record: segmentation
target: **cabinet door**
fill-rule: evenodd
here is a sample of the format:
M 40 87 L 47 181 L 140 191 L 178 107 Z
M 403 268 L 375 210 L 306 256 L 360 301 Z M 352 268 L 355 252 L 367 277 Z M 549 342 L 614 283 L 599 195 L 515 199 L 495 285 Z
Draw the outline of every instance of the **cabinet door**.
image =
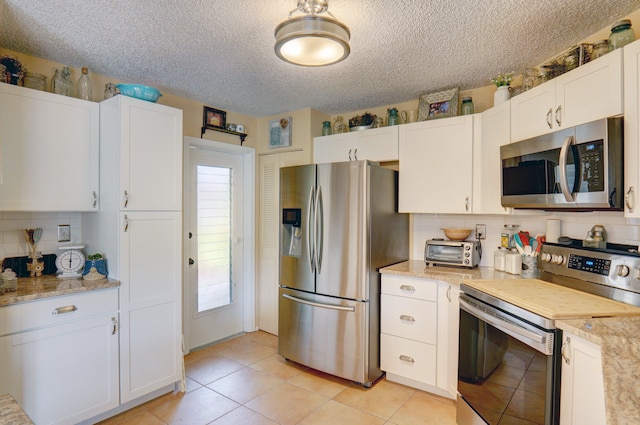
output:
M 182 110 L 123 96 L 118 96 L 121 106 L 121 152 L 120 177 L 122 201 L 121 209 L 132 210 L 179 211 L 182 207 Z
M 99 107 L 96 103 L 6 84 L 0 84 L 0 209 L 17 211 L 97 211 L 99 152 Z
M 357 133 L 344 133 L 333 135 L 314 138 L 314 163 L 328 163 L 349 161 L 354 159 L 354 148 L 353 146 L 357 137 Z
M 501 190 L 502 184 L 501 173 L 500 146 L 510 143 L 510 123 L 511 117 L 510 100 L 485 111 L 481 115 L 481 137 L 474 138 L 473 171 L 473 213 L 478 214 L 510 214 L 510 209 L 501 206 Z
M 551 80 L 516 96 L 511 99 L 511 141 L 515 142 L 553 131 L 554 127 L 554 112 L 556 104 L 555 100 L 556 84 L 556 80 Z
M 556 107 L 561 109 L 554 113 L 555 127 L 560 128 L 565 128 L 593 121 L 602 118 L 623 114 L 622 65 L 622 48 L 617 50 L 573 70 L 559 77 L 556 84 Z
M 387 161 L 394 161 L 398 159 L 398 126 L 386 127 L 356 131 L 353 132 L 314 138 L 314 163 L 323 163 L 340 162 L 358 160 L 369 160 L 378 162 Z
M 180 380 L 182 363 L 181 336 L 181 257 L 181 236 L 182 214 L 177 212 L 127 212 L 121 214 L 121 241 L 120 260 L 121 268 L 120 281 L 122 322 L 121 333 L 121 401 L 124 403 Z
M 625 199 L 625 217 L 640 217 L 640 175 L 639 171 L 640 153 L 640 40 L 624 47 L 624 109 L 625 113 L 624 122 L 624 167 Z
M 439 282 L 438 287 L 438 321 L 437 354 L 438 358 L 437 381 L 437 386 L 446 391 L 450 398 L 455 399 L 457 394 L 458 372 L 458 351 L 459 341 L 458 337 L 459 329 L 459 286 L 456 284 L 452 284 L 444 282 Z
M 569 333 L 565 333 L 563 339 L 563 357 L 561 377 L 560 420 L 560 425 L 605 424 L 606 420 L 605 400 L 601 351 L 600 347 L 590 342 Z
M 0 337 L 0 392 L 12 394 L 36 424 L 75 424 L 119 406 L 117 312 L 113 313 L 56 326 Z
M 399 211 L 406 213 L 471 213 L 473 138 L 473 115 L 469 115 L 404 125 L 400 126 L 399 135 Z
M 354 152 L 354 159 L 361 160 L 369 160 L 378 162 L 385 161 L 393 161 L 398 159 L 398 130 L 399 126 L 392 126 L 365 130 L 358 132 L 357 144 L 353 147 L 358 150 Z

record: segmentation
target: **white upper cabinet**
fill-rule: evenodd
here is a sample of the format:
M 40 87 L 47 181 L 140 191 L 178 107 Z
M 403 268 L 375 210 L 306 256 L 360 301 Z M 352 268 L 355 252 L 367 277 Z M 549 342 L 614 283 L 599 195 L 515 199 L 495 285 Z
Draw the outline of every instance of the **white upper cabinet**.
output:
M 119 176 L 114 175 L 113 179 L 120 181 L 121 210 L 145 210 L 180 211 L 182 207 L 182 181 L 181 162 L 175 159 L 182 157 L 182 110 L 124 96 L 117 96 L 101 103 L 101 108 L 115 111 L 110 116 L 108 127 L 102 129 L 103 139 L 116 144 L 113 148 L 119 148 L 120 152 Z
M 623 62 L 622 48 L 610 53 L 517 96 L 511 98 L 511 141 L 517 141 L 603 118 L 623 114 L 622 67 Z
M 7 84 L 0 84 L 0 210 L 11 211 L 94 211 L 98 209 L 99 171 L 99 105 L 96 103 Z
M 479 114 L 476 114 L 401 125 L 399 132 L 399 212 L 408 213 L 471 213 L 474 124 L 474 119 L 479 119 Z
M 625 89 L 624 106 L 625 110 L 624 125 L 624 155 L 625 217 L 640 217 L 640 201 L 639 197 L 640 181 L 639 164 L 640 158 L 640 45 L 639 40 L 624 47 L 624 85 Z
M 474 137 L 473 164 L 473 214 L 510 214 L 510 209 L 501 206 L 501 175 L 500 146 L 510 144 L 510 100 L 485 111 L 481 114 L 481 122 L 480 137 Z
M 328 136 L 316 137 L 314 140 L 314 163 L 324 163 L 339 162 L 361 160 L 369 160 L 378 162 L 398 160 L 398 126 L 385 127 L 351 132 Z

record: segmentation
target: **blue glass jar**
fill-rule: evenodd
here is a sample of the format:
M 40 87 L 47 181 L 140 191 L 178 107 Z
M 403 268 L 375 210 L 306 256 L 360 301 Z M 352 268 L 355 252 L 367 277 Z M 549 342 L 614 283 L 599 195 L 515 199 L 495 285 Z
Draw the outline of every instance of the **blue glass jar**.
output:
M 621 20 L 612 25 L 611 32 L 609 39 L 609 51 L 612 51 L 622 47 L 636 40 L 634 31 L 631 27 L 631 20 Z
M 323 123 L 322 132 L 322 136 L 327 136 L 332 134 L 331 122 L 329 121 L 324 121 Z
M 474 113 L 474 106 L 472 102 L 472 97 L 465 97 L 462 99 L 461 110 L 461 115 L 470 115 Z

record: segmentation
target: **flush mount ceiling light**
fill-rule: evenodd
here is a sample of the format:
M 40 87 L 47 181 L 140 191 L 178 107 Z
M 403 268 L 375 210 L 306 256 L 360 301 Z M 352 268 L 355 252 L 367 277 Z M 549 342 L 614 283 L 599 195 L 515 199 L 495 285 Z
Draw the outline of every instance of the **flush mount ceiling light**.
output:
M 289 12 L 289 18 L 277 26 L 275 30 L 275 52 L 278 57 L 293 64 L 304 66 L 324 66 L 339 62 L 347 58 L 350 53 L 349 41 L 350 37 L 349 29 L 337 20 L 328 10 L 327 0 L 298 0 L 297 8 Z M 295 11 L 301 12 L 305 16 L 291 17 Z M 331 17 L 320 16 L 325 13 Z

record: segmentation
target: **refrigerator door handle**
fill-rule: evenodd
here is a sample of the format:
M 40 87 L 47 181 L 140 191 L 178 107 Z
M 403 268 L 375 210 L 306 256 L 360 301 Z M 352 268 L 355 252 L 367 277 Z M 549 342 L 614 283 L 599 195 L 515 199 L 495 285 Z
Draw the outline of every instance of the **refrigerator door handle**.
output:
M 314 230 L 312 227 L 312 223 L 315 219 L 312 222 L 312 216 L 314 213 L 314 187 L 312 186 L 309 192 L 309 196 L 307 208 L 307 218 L 306 222 L 307 232 L 307 237 L 308 261 L 311 273 L 315 273 L 315 263 L 314 261 L 315 253 L 314 251 L 315 241 L 312 242 L 312 238 L 314 237 Z
M 314 218 L 315 258 L 316 271 L 319 275 L 321 273 L 323 246 L 323 217 L 322 196 L 322 192 L 321 185 L 317 187 L 315 202 L 314 213 Z
M 283 297 L 295 302 L 312 306 L 317 307 L 335 310 L 344 311 L 355 312 L 355 307 L 350 307 L 337 305 L 320 303 L 305 300 L 286 294 L 282 294 Z

